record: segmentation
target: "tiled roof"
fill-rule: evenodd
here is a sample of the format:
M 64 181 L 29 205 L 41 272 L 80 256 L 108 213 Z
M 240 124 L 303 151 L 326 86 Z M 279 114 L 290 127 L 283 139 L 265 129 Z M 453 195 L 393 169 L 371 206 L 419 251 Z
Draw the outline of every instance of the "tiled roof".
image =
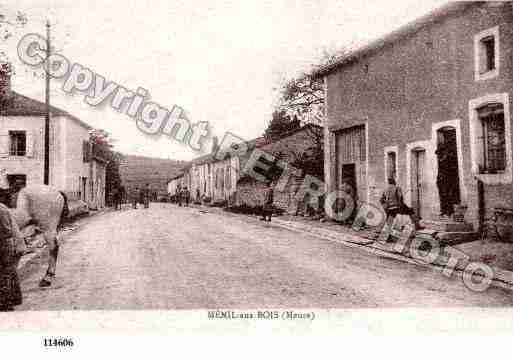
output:
M 321 77 L 326 75 L 345 65 L 353 63 L 365 56 L 376 52 L 386 46 L 408 37 L 416 33 L 423 28 L 432 24 L 447 16 L 460 13 L 471 6 L 480 6 L 486 2 L 480 1 L 454 1 L 440 7 L 423 16 L 376 40 L 342 57 L 333 63 L 321 67 L 313 72 L 313 77 Z
M 16 91 L 11 91 L 7 97 L 0 102 L 0 116 L 44 116 L 46 113 L 46 104 L 15 92 Z M 53 116 L 65 116 L 75 121 L 87 129 L 92 129 L 91 126 L 65 111 L 53 106 L 50 106 L 50 111 Z

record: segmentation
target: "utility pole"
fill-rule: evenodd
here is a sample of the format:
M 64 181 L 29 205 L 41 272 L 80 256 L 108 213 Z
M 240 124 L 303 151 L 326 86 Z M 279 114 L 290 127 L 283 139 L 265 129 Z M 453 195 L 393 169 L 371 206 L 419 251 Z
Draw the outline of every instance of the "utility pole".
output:
M 50 126 L 50 67 L 49 69 L 50 64 L 48 60 L 46 63 L 45 86 L 45 97 L 46 109 L 45 118 L 44 141 L 44 184 L 49 185 L 49 157 L 50 153 L 49 148 L 50 134 L 49 136 Z M 49 59 L 50 53 L 50 24 L 47 19 L 46 28 L 46 58 Z

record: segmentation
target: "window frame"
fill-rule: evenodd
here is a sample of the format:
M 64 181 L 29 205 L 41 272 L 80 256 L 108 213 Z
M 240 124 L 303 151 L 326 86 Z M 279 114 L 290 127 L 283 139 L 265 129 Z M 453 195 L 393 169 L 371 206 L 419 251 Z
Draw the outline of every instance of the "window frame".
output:
M 500 46 L 499 25 L 480 32 L 474 36 L 474 75 L 475 81 L 479 81 L 491 79 L 496 77 L 499 75 L 500 65 Z M 494 60 L 494 64 L 493 68 L 486 71 L 482 71 L 483 55 L 487 57 L 483 61 L 487 62 L 488 61 L 486 51 L 487 46 L 483 43 L 492 38 L 494 41 L 494 52 L 493 56 Z
M 509 98 L 509 93 L 492 93 L 469 101 L 469 124 L 470 144 L 471 166 L 471 173 L 486 184 L 494 185 L 501 184 L 511 184 L 513 181 L 513 171 L 512 164 L 513 160 L 512 151 L 511 126 Z M 479 166 L 482 162 L 483 152 L 482 135 L 482 125 L 477 110 L 491 103 L 499 103 L 503 105 L 505 141 L 505 169 L 496 173 L 481 173 Z
M 27 131 L 23 130 L 10 130 L 8 131 L 9 141 L 9 156 L 23 157 L 27 155 L 27 142 L 28 140 Z M 24 147 L 23 151 L 21 151 L 17 148 L 13 151 L 13 139 L 17 138 L 21 135 L 25 136 L 24 137 Z M 17 146 L 18 147 L 17 143 L 19 142 L 17 140 L 16 143 L 16 148 Z
M 490 103 L 476 109 L 478 118 L 481 124 L 482 128 L 481 144 L 483 153 L 482 159 L 482 163 L 480 164 L 479 173 L 484 174 L 489 174 L 504 173 L 507 161 L 506 146 L 506 133 L 504 113 L 504 105 L 500 103 Z M 490 130 L 489 127 L 491 122 L 497 120 L 502 121 L 503 139 L 502 147 L 503 157 L 501 160 L 503 164 L 502 168 L 496 167 L 492 167 L 490 163 L 490 149 L 489 134 Z M 487 107 L 495 106 L 500 105 L 500 109 L 490 109 L 488 114 L 484 115 L 479 112 L 487 110 Z M 493 118 L 494 115 L 501 115 L 502 119 Z
M 398 164 L 399 158 L 399 151 L 398 146 L 386 146 L 384 149 L 384 182 L 385 184 L 388 179 L 389 169 L 389 157 L 388 157 L 390 153 L 394 153 L 395 155 L 395 159 L 394 163 L 395 167 L 395 179 L 398 184 L 399 182 L 399 168 Z

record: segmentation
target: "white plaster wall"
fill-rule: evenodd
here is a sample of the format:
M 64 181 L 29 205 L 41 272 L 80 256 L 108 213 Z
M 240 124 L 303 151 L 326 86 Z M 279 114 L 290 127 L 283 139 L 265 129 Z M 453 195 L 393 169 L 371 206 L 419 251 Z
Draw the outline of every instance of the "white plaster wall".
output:
M 61 153 L 62 159 L 62 165 L 59 171 L 60 174 L 63 178 L 63 187 L 66 191 L 75 192 L 80 190 L 79 176 L 88 177 L 86 188 L 86 201 L 91 200 L 90 182 L 90 163 L 83 163 L 83 141 L 87 141 L 89 138 L 89 130 L 75 121 L 70 119 L 66 119 L 60 122 L 63 127 L 61 131 L 63 137 Z

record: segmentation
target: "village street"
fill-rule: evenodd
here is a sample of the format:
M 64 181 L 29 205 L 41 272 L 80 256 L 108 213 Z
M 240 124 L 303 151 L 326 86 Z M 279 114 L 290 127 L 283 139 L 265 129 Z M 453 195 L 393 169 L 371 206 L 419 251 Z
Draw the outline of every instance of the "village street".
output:
M 437 271 L 377 256 L 309 235 L 304 235 L 275 227 L 254 218 L 168 204 L 152 203 L 150 209 L 113 211 L 91 218 L 85 226 L 63 237 L 56 280 L 50 289 L 40 289 L 37 285 L 45 269 L 45 258 L 23 277 L 24 304 L 16 310 L 131 309 L 272 308 L 348 308 L 450 306 L 509 306 L 513 304 L 513 293 L 494 287 L 483 293 L 475 293 L 466 288 L 458 278 L 447 279 Z

